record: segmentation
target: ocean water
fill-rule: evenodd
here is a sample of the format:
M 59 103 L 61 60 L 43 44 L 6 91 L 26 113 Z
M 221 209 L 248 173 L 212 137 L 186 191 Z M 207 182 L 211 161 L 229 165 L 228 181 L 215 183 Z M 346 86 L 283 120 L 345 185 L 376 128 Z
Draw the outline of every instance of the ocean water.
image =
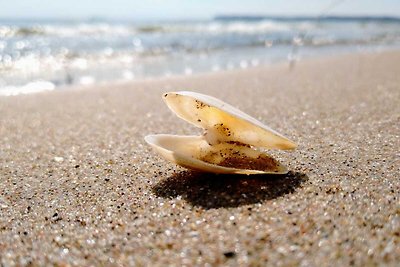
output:
M 86 21 L 64 20 L 0 20 L 0 95 L 10 95 L 68 88 L 68 86 L 130 81 L 132 80 L 175 75 L 191 75 L 196 73 L 245 68 L 285 61 L 294 61 L 313 56 L 364 51 L 377 51 L 400 47 L 400 19 L 383 17 L 327 17 L 323 18 L 293 17 L 217 17 L 211 20 L 197 21 L 162 21 L 138 22 L 95 19 Z

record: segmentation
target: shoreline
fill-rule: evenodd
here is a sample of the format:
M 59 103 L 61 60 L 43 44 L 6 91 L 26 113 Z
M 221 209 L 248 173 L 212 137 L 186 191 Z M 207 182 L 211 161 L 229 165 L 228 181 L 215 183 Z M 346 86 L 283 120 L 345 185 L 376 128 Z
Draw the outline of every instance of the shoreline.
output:
M 0 243 L 0 265 L 145 265 L 299 265 L 324 266 L 328 264 L 342 266 L 395 265 L 400 261 L 398 193 L 400 189 L 398 153 L 400 125 L 400 51 L 389 51 L 376 54 L 358 54 L 299 61 L 292 72 L 284 64 L 245 70 L 141 81 L 120 85 L 109 85 L 0 98 Z M 162 93 L 177 90 L 192 90 L 214 96 L 253 116 L 298 144 L 297 150 L 290 152 L 271 151 L 273 155 L 289 168 L 290 173 L 280 176 L 220 176 L 191 172 L 165 161 L 144 142 L 144 135 L 162 133 L 195 134 L 200 131 L 171 113 L 161 99 Z
M 278 61 L 267 64 L 263 64 L 255 66 L 250 66 L 245 68 L 225 69 L 216 71 L 198 72 L 190 74 L 172 74 L 168 76 L 155 76 L 138 78 L 131 80 L 121 80 L 102 82 L 95 82 L 92 84 L 87 84 L 55 85 L 51 82 L 43 80 L 33 81 L 30 83 L 18 87 L 10 86 L 9 90 L 0 89 L 0 97 L 5 97 L 23 95 L 70 90 L 75 90 L 81 88 L 89 89 L 97 87 L 126 86 L 130 84 L 142 83 L 154 81 L 172 80 L 179 79 L 188 79 L 199 76 L 204 77 L 216 75 L 250 71 L 260 69 L 264 69 L 285 68 L 286 65 L 289 70 L 299 64 L 315 62 L 322 60 L 331 60 L 337 58 L 360 56 L 370 56 L 400 51 L 400 47 L 394 46 L 396 47 L 387 47 L 379 51 L 370 51 L 364 48 L 364 51 L 359 51 L 355 52 L 345 51 L 337 52 L 337 54 L 332 55 L 328 54 L 324 54 L 309 55 L 304 58 L 291 61 L 287 59 L 282 59 Z M 15 91 L 19 91 L 19 93 L 14 93 Z M 42 85 L 43 89 L 40 88 Z

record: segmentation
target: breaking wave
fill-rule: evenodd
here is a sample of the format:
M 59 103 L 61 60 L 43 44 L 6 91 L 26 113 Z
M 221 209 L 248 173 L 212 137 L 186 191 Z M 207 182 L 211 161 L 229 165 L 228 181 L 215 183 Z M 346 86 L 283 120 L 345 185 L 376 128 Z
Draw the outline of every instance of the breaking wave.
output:
M 128 80 L 144 77 L 177 74 L 189 75 L 193 73 L 236 68 L 243 68 L 287 59 L 294 47 L 301 47 L 309 55 L 321 53 L 325 51 L 349 51 L 353 49 L 400 46 L 400 20 L 384 18 L 327 18 L 323 19 L 307 18 L 239 18 L 223 17 L 207 21 L 153 22 L 146 23 L 93 21 L 0 21 L 0 95 L 9 95 L 33 92 L 44 90 L 52 90 L 61 85 L 98 83 L 104 81 Z

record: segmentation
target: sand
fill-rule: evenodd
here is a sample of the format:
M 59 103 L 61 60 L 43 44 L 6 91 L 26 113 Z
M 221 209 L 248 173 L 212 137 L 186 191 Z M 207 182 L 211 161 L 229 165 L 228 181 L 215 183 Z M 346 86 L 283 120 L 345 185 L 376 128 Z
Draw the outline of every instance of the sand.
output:
M 0 98 L 0 266 L 24 265 L 99 266 L 105 265 L 138 266 L 209 266 L 213 265 L 250 266 L 369 266 L 380 265 L 395 266 L 400 260 L 400 170 L 399 139 L 400 127 L 400 51 L 392 51 L 376 54 L 357 54 L 300 61 L 291 72 L 285 64 L 246 70 L 144 81 L 127 84 L 111 85 Z M 298 143 L 298 149 L 293 152 L 273 152 L 275 156 L 288 166 L 290 173 L 279 176 L 221 176 L 191 172 L 163 160 L 144 142 L 143 137 L 151 133 L 193 134 L 201 131 L 174 116 L 161 100 L 161 93 L 181 89 L 192 90 L 216 96 L 250 114 Z

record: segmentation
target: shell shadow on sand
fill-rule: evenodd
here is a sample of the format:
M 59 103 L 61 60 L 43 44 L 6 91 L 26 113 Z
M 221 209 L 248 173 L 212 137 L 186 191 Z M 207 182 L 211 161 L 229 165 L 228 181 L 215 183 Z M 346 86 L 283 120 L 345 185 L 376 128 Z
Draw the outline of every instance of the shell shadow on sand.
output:
M 153 191 L 158 197 L 169 198 L 171 199 L 180 196 L 192 205 L 207 209 L 237 207 L 244 205 L 253 204 L 277 198 L 286 194 L 292 193 L 305 182 L 308 178 L 307 174 L 296 172 L 290 172 L 284 175 L 255 175 L 251 176 L 243 175 L 221 175 L 191 171 L 182 171 L 171 176 L 159 182 L 153 187 Z

